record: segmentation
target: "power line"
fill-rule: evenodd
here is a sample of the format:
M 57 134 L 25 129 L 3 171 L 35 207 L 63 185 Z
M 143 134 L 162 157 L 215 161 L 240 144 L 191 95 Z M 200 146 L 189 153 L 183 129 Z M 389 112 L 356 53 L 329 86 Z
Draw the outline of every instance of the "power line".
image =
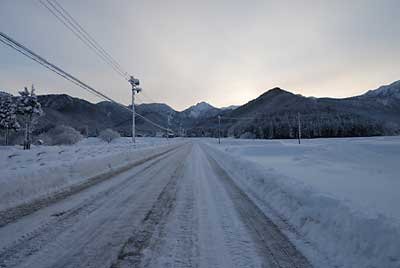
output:
M 23 45 L 14 40 L 3 32 L 0 32 L 0 42 L 1 42 L 17 51 L 23 55 L 33 60 L 43 66 L 67 80 L 82 88 L 91 93 L 105 100 L 107 100 L 115 104 L 119 105 L 119 106 L 132 112 L 128 107 L 121 104 L 97 90 L 90 86 L 58 67 L 48 61 L 34 52 Z M 168 131 L 170 130 L 166 128 L 137 113 L 134 113 L 149 123 L 159 128 Z
M 127 74 L 118 63 L 114 63 L 117 62 L 106 55 L 110 55 L 101 47 L 98 44 L 92 37 L 84 33 L 87 33 L 74 19 L 75 23 L 70 19 L 67 16 L 63 11 L 64 10 L 58 2 L 56 3 L 62 8 L 57 8 L 53 3 L 47 0 L 47 3 L 41 0 L 38 1 L 51 13 L 81 41 L 107 64 L 126 80 L 128 80 L 128 76 Z M 69 14 L 69 17 L 73 18 Z
M 52 1 L 57 4 L 60 9 L 57 9 L 54 4 L 48 0 L 47 1 L 66 21 L 70 25 L 77 30 L 78 34 L 79 34 L 97 51 L 101 54 L 103 59 L 126 80 L 128 80 L 129 76 L 128 74 L 114 58 L 101 46 L 99 44 L 73 17 L 55 0 Z
M 125 79 L 127 80 L 127 76 L 106 57 L 88 38 L 78 29 L 76 25 L 71 22 L 55 5 L 47 0 L 48 4 L 41 0 L 38 1 L 48 10 L 66 27 L 79 39 L 91 50 L 96 54 L 107 64 L 112 68 L 120 75 Z M 57 15 L 58 12 L 61 16 Z
M 0 31 L 0 41 L 7 45 L 16 50 L 27 57 L 35 61 L 51 71 L 52 71 L 73 83 L 78 86 L 84 89 L 100 98 L 104 98 L 102 96 L 98 95 L 95 93 L 90 91 L 84 87 L 83 87 L 78 83 L 61 73 L 56 70 L 51 68 L 40 61 L 34 57 L 30 55 L 18 47 L 13 45 L 12 43 L 7 43 L 7 41 L 3 40 L 1 34 L 2 34 Z
M 126 80 L 129 80 L 129 75 L 119 63 L 94 39 L 81 25 L 57 0 L 45 0 L 48 4 L 48 5 L 42 0 L 38 1 L 47 9 L 63 24 L 79 39 L 90 49 L 100 57 L 104 61 L 109 65 L 120 75 Z M 142 92 L 149 101 L 153 103 L 159 103 L 153 99 L 149 96 Z M 55 14 L 58 13 L 59 15 Z
M 99 44 L 77 21 L 77 20 L 74 19 L 66 9 L 62 7 L 62 5 L 56 0 L 52 0 L 78 27 L 88 38 L 90 40 L 110 59 L 124 74 L 127 78 L 129 76 L 128 74 L 116 60 Z

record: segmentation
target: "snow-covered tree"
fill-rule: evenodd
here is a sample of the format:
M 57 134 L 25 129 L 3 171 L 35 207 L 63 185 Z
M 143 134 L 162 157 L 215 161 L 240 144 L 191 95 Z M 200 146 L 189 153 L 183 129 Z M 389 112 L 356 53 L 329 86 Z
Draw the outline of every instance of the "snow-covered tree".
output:
M 11 95 L 3 95 L 0 99 L 0 129 L 4 129 L 5 135 L 5 145 L 8 145 L 9 135 L 9 131 L 12 130 L 17 131 L 20 127 L 19 122 L 18 124 L 16 113 L 17 109 L 17 105 L 13 100 Z
M 18 105 L 17 109 L 18 113 L 23 116 L 25 127 L 25 132 L 24 149 L 30 149 L 31 141 L 31 135 L 33 126 L 37 118 L 43 115 L 43 112 L 40 104 L 37 99 L 37 98 L 33 84 L 30 91 L 26 86 L 24 90 L 19 92 L 20 96 L 18 98 Z

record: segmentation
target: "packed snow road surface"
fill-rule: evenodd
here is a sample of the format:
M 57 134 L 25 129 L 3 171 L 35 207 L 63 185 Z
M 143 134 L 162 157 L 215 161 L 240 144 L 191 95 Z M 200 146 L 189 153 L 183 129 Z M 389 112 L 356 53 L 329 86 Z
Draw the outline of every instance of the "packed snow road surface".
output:
M 0 230 L 0 267 L 170 267 L 310 267 L 309 262 L 290 242 L 273 222 L 257 207 L 208 153 L 206 147 L 199 143 L 184 143 L 176 148 L 133 167 L 127 171 L 77 192 L 3 226 Z

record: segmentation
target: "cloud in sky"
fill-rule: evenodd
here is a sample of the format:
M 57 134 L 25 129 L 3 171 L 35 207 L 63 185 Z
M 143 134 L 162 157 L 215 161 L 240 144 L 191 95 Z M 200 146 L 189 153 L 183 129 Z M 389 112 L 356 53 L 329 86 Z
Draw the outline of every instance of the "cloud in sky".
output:
M 140 78 L 147 96 L 156 101 L 165 102 L 178 109 L 182 109 L 194 103 L 204 100 L 218 106 L 243 103 L 256 97 L 267 89 L 277 86 L 306 95 L 342 97 L 354 95 L 386 83 L 400 79 L 400 55 L 398 45 L 400 41 L 400 2 L 396 0 L 310 1 L 241 1 L 231 0 L 133 1 L 129 0 L 103 1 L 58 0 L 104 48 L 118 60 L 125 69 Z M 37 1 L 2 0 L 0 4 L 0 30 L 6 33 L 89 84 L 124 103 L 129 103 L 129 85 L 117 75 L 60 23 Z M 4 46 L 0 46 L 0 88 L 13 92 L 33 82 L 42 93 L 65 93 L 95 101 L 96 99 L 75 86 Z M 149 101 L 148 97 L 142 96 L 142 101 Z

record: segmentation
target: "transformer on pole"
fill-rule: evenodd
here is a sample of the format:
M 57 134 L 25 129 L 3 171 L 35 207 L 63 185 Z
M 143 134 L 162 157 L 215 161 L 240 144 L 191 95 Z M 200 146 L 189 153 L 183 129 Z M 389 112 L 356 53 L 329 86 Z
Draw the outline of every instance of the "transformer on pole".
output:
M 143 89 L 139 87 L 140 83 L 140 81 L 132 76 L 131 76 L 129 80 L 130 85 L 131 83 L 132 89 L 132 141 L 135 145 L 136 140 L 135 137 L 135 107 L 134 103 L 135 99 L 135 94 L 141 92 L 142 90 Z

